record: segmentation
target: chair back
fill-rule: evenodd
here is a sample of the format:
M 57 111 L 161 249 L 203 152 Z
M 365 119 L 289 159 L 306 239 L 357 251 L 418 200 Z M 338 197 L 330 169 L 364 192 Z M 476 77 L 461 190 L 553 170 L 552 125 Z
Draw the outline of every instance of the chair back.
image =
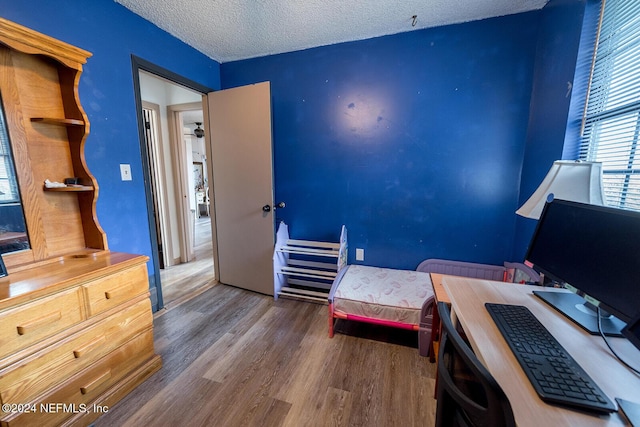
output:
M 488 371 L 477 358 L 471 349 L 453 325 L 449 308 L 446 303 L 439 302 L 437 308 L 441 319 L 442 331 L 437 370 L 438 382 L 436 420 L 436 427 L 466 426 L 491 427 L 516 426 L 510 403 L 499 385 Z

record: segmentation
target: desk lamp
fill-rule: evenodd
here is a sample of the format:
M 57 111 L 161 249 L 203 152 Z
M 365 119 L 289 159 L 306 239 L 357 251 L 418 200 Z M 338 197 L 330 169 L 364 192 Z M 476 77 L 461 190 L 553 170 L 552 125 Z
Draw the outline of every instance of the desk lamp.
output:
M 551 168 L 539 186 L 529 199 L 517 210 L 516 214 L 533 219 L 539 219 L 545 204 L 555 199 L 559 199 L 595 205 L 605 205 L 601 182 L 602 172 L 602 162 L 566 161 L 559 160 L 554 162 Z

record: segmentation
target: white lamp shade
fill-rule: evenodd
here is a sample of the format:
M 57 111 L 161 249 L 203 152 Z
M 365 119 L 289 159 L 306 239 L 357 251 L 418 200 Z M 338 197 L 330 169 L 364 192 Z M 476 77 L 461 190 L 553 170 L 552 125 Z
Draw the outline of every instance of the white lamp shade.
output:
M 598 162 L 564 161 L 555 161 L 544 179 L 532 196 L 515 212 L 519 215 L 533 219 L 539 219 L 546 202 L 555 199 L 559 199 L 597 205 L 604 205 L 604 200 L 601 181 L 602 177 L 602 163 Z

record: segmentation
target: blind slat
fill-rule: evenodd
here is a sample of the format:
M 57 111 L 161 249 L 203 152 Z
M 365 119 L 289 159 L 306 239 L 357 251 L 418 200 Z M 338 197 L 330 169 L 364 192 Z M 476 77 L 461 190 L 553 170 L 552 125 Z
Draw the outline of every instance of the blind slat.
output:
M 640 148 L 639 144 L 640 132 L 640 3 L 636 0 L 605 0 L 604 9 L 596 43 L 597 49 L 592 65 L 587 102 L 584 110 L 583 123 L 579 149 L 579 158 L 583 160 L 603 162 L 603 184 L 606 200 L 609 205 L 627 209 L 640 210 Z

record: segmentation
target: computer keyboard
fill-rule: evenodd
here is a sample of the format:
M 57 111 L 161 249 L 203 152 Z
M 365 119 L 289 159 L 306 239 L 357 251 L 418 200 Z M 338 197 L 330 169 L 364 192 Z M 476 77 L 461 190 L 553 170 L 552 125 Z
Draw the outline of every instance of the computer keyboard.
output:
M 486 303 L 486 308 L 520 364 L 529 380 L 542 400 L 552 403 L 577 407 L 582 409 L 605 413 L 616 411 L 616 407 L 588 375 L 538 320 L 527 307 L 517 305 Z

